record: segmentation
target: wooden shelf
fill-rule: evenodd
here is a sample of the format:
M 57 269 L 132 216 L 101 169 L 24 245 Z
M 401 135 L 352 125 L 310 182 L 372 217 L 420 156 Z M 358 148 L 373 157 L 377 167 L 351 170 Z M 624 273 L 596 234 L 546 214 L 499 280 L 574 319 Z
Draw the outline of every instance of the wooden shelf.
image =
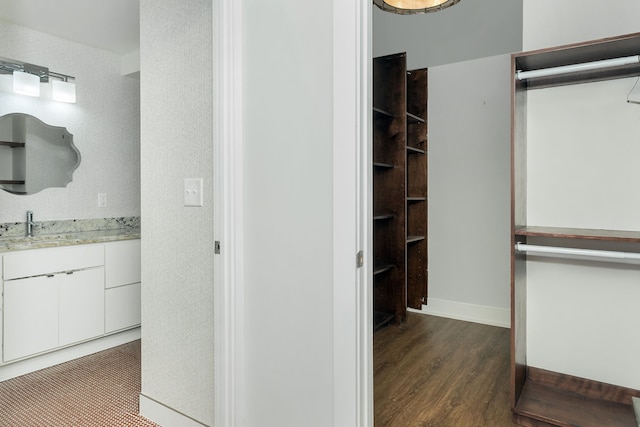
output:
M 373 112 L 379 115 L 385 117 L 392 118 L 395 116 L 389 112 L 383 109 L 375 107 L 373 107 Z
M 375 312 L 374 313 L 374 323 L 373 321 L 374 332 L 389 324 L 393 321 L 394 317 L 392 314 L 377 311 Z
M 570 427 L 574 426 L 587 427 L 637 427 L 633 407 L 629 404 L 595 398 L 579 393 L 566 390 L 550 385 L 543 384 L 528 380 L 526 381 L 519 400 L 513 411 L 517 420 L 519 416 L 526 417 L 527 425 L 536 425 L 532 420 L 548 424 L 538 424 L 542 426 L 554 425 Z
M 394 165 L 386 163 L 377 162 L 373 162 L 373 166 L 377 168 L 386 169 L 390 169 L 394 168 Z
M 418 242 L 425 240 L 425 236 L 408 236 L 407 238 L 407 242 L 408 244 Z
M 20 185 L 24 185 L 26 181 L 22 180 L 0 180 L 0 185 L 3 184 Z
M 407 196 L 406 201 L 411 203 L 415 202 L 426 201 L 426 197 L 408 197 Z
M 407 145 L 406 149 L 407 149 L 408 154 L 425 154 L 425 150 L 414 147 Z
M 515 236 L 540 237 L 548 237 L 568 239 L 600 240 L 605 241 L 629 242 L 640 243 L 640 231 L 607 230 L 601 229 L 592 229 L 570 228 L 552 227 L 528 226 L 515 229 Z
M 374 266 L 373 276 L 378 275 L 391 270 L 394 268 L 394 265 L 390 264 L 387 264 L 375 267 Z
M 396 215 L 388 213 L 390 214 L 384 214 L 374 215 L 373 218 L 374 221 L 386 220 L 395 218 L 395 216 Z
M 426 122 L 425 119 L 422 118 L 416 115 L 415 115 L 408 112 L 405 114 L 407 115 L 408 123 L 418 124 L 422 124 Z

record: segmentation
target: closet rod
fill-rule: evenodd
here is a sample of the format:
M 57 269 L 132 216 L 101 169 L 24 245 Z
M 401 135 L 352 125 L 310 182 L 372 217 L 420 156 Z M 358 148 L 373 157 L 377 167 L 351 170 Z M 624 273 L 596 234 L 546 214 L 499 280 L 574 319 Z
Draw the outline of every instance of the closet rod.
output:
M 586 71 L 612 67 L 618 67 L 626 65 L 637 64 L 640 62 L 640 55 L 636 55 L 632 56 L 616 58 L 590 62 L 574 64 L 563 66 L 525 71 L 521 70 L 516 70 L 516 78 L 519 80 L 523 80 L 532 78 L 545 77 L 556 75 L 582 71 Z
M 589 257 L 607 258 L 617 260 L 636 260 L 640 261 L 640 253 L 626 252 L 616 251 L 598 250 L 571 248 L 549 246 L 531 245 L 518 242 L 515 246 L 517 252 L 526 252 L 556 255 L 582 256 Z

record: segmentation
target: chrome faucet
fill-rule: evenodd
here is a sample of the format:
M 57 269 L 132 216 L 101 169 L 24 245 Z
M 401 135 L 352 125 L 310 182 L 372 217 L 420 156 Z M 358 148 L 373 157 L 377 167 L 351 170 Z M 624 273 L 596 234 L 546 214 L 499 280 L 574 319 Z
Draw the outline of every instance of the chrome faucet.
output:
M 34 222 L 33 221 L 33 212 L 29 210 L 26 214 L 27 214 L 26 227 L 26 237 L 32 237 L 33 235 L 33 227 L 37 227 L 39 225 Z

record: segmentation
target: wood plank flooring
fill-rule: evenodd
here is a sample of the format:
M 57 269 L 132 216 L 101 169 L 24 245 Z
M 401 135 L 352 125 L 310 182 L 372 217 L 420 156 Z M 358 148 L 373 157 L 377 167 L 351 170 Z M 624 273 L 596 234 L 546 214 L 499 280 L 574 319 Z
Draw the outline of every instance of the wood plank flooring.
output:
M 374 399 L 375 427 L 511 427 L 517 425 L 512 422 L 509 399 L 509 329 L 483 325 L 409 312 L 406 323 L 398 326 L 391 325 L 374 334 Z

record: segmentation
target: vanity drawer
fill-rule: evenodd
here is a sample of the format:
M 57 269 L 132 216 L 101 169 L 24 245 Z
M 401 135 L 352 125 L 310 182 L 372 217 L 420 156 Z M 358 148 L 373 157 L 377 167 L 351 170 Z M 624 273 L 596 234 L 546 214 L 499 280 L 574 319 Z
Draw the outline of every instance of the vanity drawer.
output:
M 104 265 L 104 246 L 101 244 L 90 244 L 88 245 L 80 245 L 38 249 L 28 250 L 5 254 L 3 257 L 3 277 L 5 281 L 18 278 L 29 277 L 53 273 L 96 267 Z

